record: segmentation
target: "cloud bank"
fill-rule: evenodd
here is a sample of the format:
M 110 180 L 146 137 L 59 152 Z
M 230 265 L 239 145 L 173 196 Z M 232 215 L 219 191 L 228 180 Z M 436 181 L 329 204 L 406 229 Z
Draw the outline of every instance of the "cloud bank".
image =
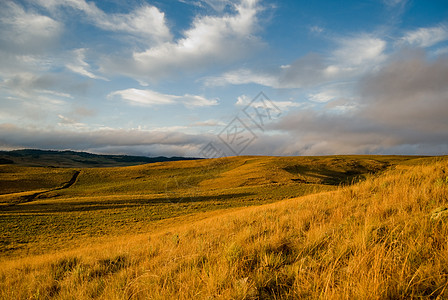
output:
M 433 61 L 427 59 L 423 52 L 401 53 L 398 58 L 393 59 L 378 72 L 364 76 L 358 83 L 357 101 L 354 109 L 341 113 L 335 112 L 330 105 L 324 110 L 315 111 L 311 109 L 291 113 L 279 122 L 273 125 L 273 129 L 287 132 L 292 136 L 293 143 L 284 148 L 285 153 L 306 154 L 359 153 L 378 153 L 439 154 L 448 152 L 448 87 L 447 83 L 448 73 L 448 57 L 440 57 Z
M 133 129 L 129 130 L 123 129 L 106 129 L 90 131 L 75 131 L 55 129 L 49 129 L 45 130 L 19 127 L 11 124 L 0 124 L 0 147 L 9 149 L 16 148 L 64 149 L 83 150 L 92 151 L 98 153 L 109 153 L 113 149 L 123 153 L 131 153 L 145 155 L 187 155 L 191 156 L 199 153 L 201 146 L 207 143 L 211 137 L 209 136 L 191 135 L 178 132 L 154 131 L 148 131 Z
M 244 154 L 307 155 L 348 154 L 440 154 L 448 152 L 448 87 L 446 80 L 448 76 L 448 57 L 439 57 L 434 60 L 428 59 L 422 51 L 400 53 L 376 72 L 365 76 L 357 83 L 357 100 L 353 109 L 347 110 L 335 110 L 336 105 L 331 105 L 332 101 L 324 102 L 324 109 L 298 108 L 276 122 L 272 122 L 266 125 L 267 132 L 256 132 L 257 138 Z M 201 148 L 211 141 L 216 141 L 214 134 L 185 134 L 178 131 L 156 131 L 108 129 L 92 131 L 35 130 L 22 128 L 14 125 L 2 124 L 0 128 L 0 146 L 8 148 L 15 147 L 36 147 L 61 149 L 91 150 L 96 152 L 131 151 L 135 154 L 144 154 L 163 155 L 164 151 L 173 155 L 184 155 L 197 156 Z M 129 90 L 114 92 L 126 101 L 133 101 L 145 105 L 155 105 L 167 102 L 178 101 L 183 97 L 159 94 L 146 90 L 135 91 Z M 250 98 L 242 94 L 237 101 L 236 106 L 247 105 Z M 275 102 L 286 107 L 294 104 Z M 221 123 L 213 126 L 223 127 Z

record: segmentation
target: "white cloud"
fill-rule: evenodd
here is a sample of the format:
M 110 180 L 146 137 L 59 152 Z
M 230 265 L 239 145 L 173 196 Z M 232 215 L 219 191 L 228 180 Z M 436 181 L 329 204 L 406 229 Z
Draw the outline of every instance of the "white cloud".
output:
M 227 72 L 219 76 L 205 78 L 204 83 L 208 86 L 223 86 L 229 84 L 248 84 L 253 83 L 274 88 L 303 88 L 312 87 L 333 81 L 342 80 L 364 74 L 369 71 L 376 69 L 386 60 L 387 56 L 384 52 L 387 44 L 384 40 L 367 35 L 360 35 L 352 38 L 344 38 L 337 41 L 338 47 L 329 56 L 325 58 L 317 54 L 308 54 L 287 65 L 282 65 L 274 69 L 257 71 L 244 68 Z
M 174 125 L 172 126 L 167 126 L 151 128 L 151 131 L 164 132 L 182 132 L 186 133 L 188 127 L 184 126 Z M 138 130 L 143 130 L 140 128 L 138 128 Z
M 116 96 L 120 97 L 131 104 L 145 106 L 167 105 L 172 104 L 181 103 L 187 107 L 197 107 L 217 105 L 218 101 L 215 99 L 207 99 L 203 96 L 186 94 L 181 96 L 166 94 L 159 93 L 148 89 L 144 90 L 132 88 L 131 89 L 121 90 L 113 92 L 108 95 L 109 98 Z
M 2 8 L 0 12 L 0 50 L 18 55 L 42 53 L 46 50 L 50 49 L 54 44 L 63 31 L 63 25 L 57 21 L 47 16 L 41 15 L 31 11 L 26 11 L 20 6 L 12 2 L 8 1 L 2 3 Z
M 315 102 L 324 103 L 329 102 L 329 101 L 334 99 L 336 97 L 329 91 L 322 91 L 322 92 L 311 94 L 308 95 L 308 97 L 311 101 Z
M 60 120 L 58 124 L 59 126 L 63 127 L 77 130 L 88 129 L 88 127 L 86 124 L 78 122 L 63 115 L 59 114 L 58 117 Z
M 407 2 L 409 0 L 383 0 L 383 3 L 387 5 L 387 6 L 394 7 L 399 5 L 404 6 Z
M 240 106 L 248 105 L 250 103 L 251 99 L 246 95 L 242 95 L 237 97 L 237 103 L 236 101 L 235 105 Z
M 176 99 L 181 99 L 181 100 L 185 106 L 190 107 L 194 107 L 211 106 L 219 104 L 217 99 L 206 99 L 204 96 L 186 94 L 183 96 L 177 96 L 178 98 Z
M 196 16 L 190 28 L 183 33 L 184 37 L 172 42 L 166 42 L 149 48 L 145 51 L 133 53 L 132 59 L 124 59 L 111 58 L 103 63 L 103 70 L 111 70 L 119 73 L 123 72 L 139 79 L 146 78 L 150 80 L 155 80 L 182 72 L 188 72 L 204 70 L 213 65 L 220 65 L 237 60 L 245 55 L 251 50 L 255 50 L 255 46 L 260 46 L 260 41 L 253 35 L 257 28 L 257 14 L 260 9 L 255 0 L 244 0 L 234 6 L 236 14 L 226 14 L 222 16 Z
M 164 13 L 154 6 L 148 5 L 144 5 L 127 14 L 107 14 L 96 6 L 94 2 L 87 2 L 84 0 L 38 0 L 40 5 L 50 10 L 67 7 L 78 10 L 84 13 L 90 23 L 106 31 L 113 31 L 124 32 L 149 39 L 145 42 L 158 44 L 170 40 L 172 36 L 166 22 Z
M 99 78 L 103 79 L 103 77 L 99 77 L 88 71 L 81 65 L 69 64 L 67 64 L 66 67 L 73 72 L 93 79 L 99 79 Z
M 103 18 L 99 20 L 98 24 L 102 29 L 107 30 L 123 31 L 130 33 L 140 34 L 153 39 L 158 43 L 169 40 L 172 38 L 171 34 L 166 22 L 164 13 L 159 11 L 157 7 L 145 5 L 139 9 L 129 14 L 123 14 L 113 15 L 109 18 Z
M 140 53 L 135 53 L 134 58 L 139 62 L 145 64 L 147 68 L 154 64 L 170 65 L 174 64 L 182 66 L 184 64 L 193 65 L 208 57 L 226 59 L 227 56 L 232 56 L 232 50 L 240 50 L 241 46 L 244 46 L 239 43 L 245 40 L 250 41 L 250 35 L 253 30 L 256 12 L 255 6 L 248 1 L 243 1 L 243 4 L 237 6 L 238 14 L 235 16 L 213 17 L 207 16 L 196 18 L 191 28 L 184 33 L 185 37 L 174 43 L 167 43 Z
M 434 27 L 420 28 L 416 30 L 407 32 L 399 41 L 399 45 L 406 44 L 419 47 L 430 47 L 440 42 L 448 40 L 448 27 L 445 25 L 441 25 Z
M 75 98 L 71 95 L 67 93 L 64 93 L 51 90 L 36 90 L 36 92 L 40 93 L 49 94 L 54 96 L 66 98 L 72 99 Z
M 325 85 L 313 90 L 307 95 L 309 100 L 313 102 L 322 103 L 327 103 L 327 108 L 330 104 L 328 102 L 338 101 L 340 107 L 340 103 L 348 103 L 352 102 L 353 98 L 354 88 L 354 82 L 349 81 L 347 82 L 340 82 L 332 84 Z
M 434 52 L 435 55 L 443 55 L 448 54 L 448 47 L 441 47 L 443 48 L 436 49 Z
M 210 127 L 223 126 L 228 125 L 224 122 L 219 120 L 212 119 L 211 119 L 203 121 L 195 122 L 189 125 L 189 126 L 196 127 Z
M 205 0 L 201 1 L 204 2 L 211 7 L 216 11 L 222 11 L 226 8 L 225 7 L 232 4 L 232 1 L 228 0 Z
M 69 99 L 74 99 L 74 95 L 79 95 L 85 92 L 86 84 L 74 78 L 65 72 L 60 71 L 64 65 L 66 57 L 58 51 L 57 45 L 62 37 L 65 30 L 63 23 L 50 16 L 43 15 L 41 11 L 38 11 L 35 5 L 22 6 L 12 1 L 2 2 L 2 8 L 0 12 L 0 92 L 3 99 L 15 99 L 22 104 L 15 114 L 23 122 L 41 120 L 45 118 L 31 116 L 33 112 L 37 116 L 46 116 L 55 111 L 60 111 Z M 3 109 L 10 104 L 2 103 Z M 74 56 L 76 61 L 76 55 L 70 55 L 70 59 Z M 84 72 L 88 69 L 84 64 Z
M 86 49 L 82 48 L 71 51 L 74 57 L 73 62 L 66 64 L 66 67 L 73 72 L 94 79 L 100 79 L 108 81 L 109 80 L 101 76 L 96 75 L 90 71 L 89 72 L 90 66 L 85 60 L 85 55 Z
M 113 92 L 108 95 L 108 97 L 116 96 L 120 96 L 124 100 L 130 102 L 131 104 L 148 106 L 159 105 L 165 105 L 174 103 L 174 96 L 170 95 L 161 94 L 150 90 L 143 90 L 132 88 L 130 89 L 122 90 Z
M 311 33 L 318 34 L 322 33 L 325 30 L 321 27 L 316 25 L 312 26 L 309 29 Z
M 333 52 L 330 60 L 334 62 L 334 66 L 343 70 L 351 70 L 354 68 L 363 68 L 370 67 L 379 63 L 385 60 L 386 56 L 384 53 L 386 47 L 386 43 L 384 40 L 368 35 L 361 35 L 353 38 L 344 38 L 338 41 L 339 47 Z
M 262 108 L 266 108 L 265 105 L 270 106 L 272 107 L 271 103 L 272 105 L 276 106 L 276 110 L 279 109 L 283 111 L 293 107 L 300 107 L 304 104 L 291 101 L 280 101 L 270 100 L 270 103 L 258 103 L 258 107 Z M 242 95 L 238 97 L 237 98 L 237 102 L 234 104 L 237 106 L 246 106 L 250 104 L 253 99 L 252 99 L 246 95 Z
M 214 77 L 209 77 L 204 79 L 205 85 L 210 86 L 224 86 L 228 84 L 234 84 L 232 85 L 255 83 L 261 85 L 274 87 L 278 87 L 278 78 L 273 74 L 264 73 L 260 72 L 256 72 L 248 69 L 240 69 L 231 71 L 225 73 L 220 76 Z

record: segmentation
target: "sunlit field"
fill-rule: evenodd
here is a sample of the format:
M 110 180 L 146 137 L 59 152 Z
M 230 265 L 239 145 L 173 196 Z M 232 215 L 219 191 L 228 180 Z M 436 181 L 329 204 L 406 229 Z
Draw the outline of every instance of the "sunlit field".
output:
M 117 168 L 35 168 L 4 165 L 0 167 L 0 242 L 0 294 L 3 299 L 272 299 L 309 298 L 339 299 L 442 298 L 448 297 L 448 159 L 443 157 L 365 156 L 329 156 L 325 157 L 236 157 L 207 160 L 168 162 Z

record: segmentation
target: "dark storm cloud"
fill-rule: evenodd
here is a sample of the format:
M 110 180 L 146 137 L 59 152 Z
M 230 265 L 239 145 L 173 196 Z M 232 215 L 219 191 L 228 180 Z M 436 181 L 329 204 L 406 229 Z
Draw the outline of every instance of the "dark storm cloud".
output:
M 442 154 L 448 152 L 448 57 L 439 57 L 433 60 L 429 60 L 421 53 L 401 53 L 400 58 L 393 59 L 380 70 L 361 79 L 358 84 L 358 100 L 356 108 L 345 111 L 336 112 L 332 110 L 318 112 L 311 110 L 293 112 L 274 125 L 273 129 L 288 131 L 292 136 L 290 144 L 295 144 L 293 148 L 299 154 L 363 153 L 395 153 L 399 151 L 403 153 L 414 153 L 423 152 L 429 154 Z
M 122 153 L 129 152 L 124 150 L 134 147 L 141 147 L 141 149 L 154 149 L 160 151 L 157 155 L 163 155 L 163 149 L 167 148 L 169 153 L 175 153 L 179 154 L 192 152 L 197 153 L 202 145 L 208 142 L 209 136 L 192 135 L 176 132 L 170 132 L 131 130 L 107 129 L 85 132 L 78 132 L 59 130 L 49 130 L 45 131 L 29 128 L 21 128 L 14 125 L 6 124 L 0 124 L 0 148 L 31 148 L 54 149 L 93 150 L 99 150 L 116 149 L 122 149 Z
M 362 116 L 392 128 L 409 128 L 422 134 L 434 135 L 448 132 L 448 57 L 441 57 L 433 61 L 426 61 L 423 53 L 411 53 L 400 59 L 389 64 L 377 74 L 365 77 L 360 83 L 360 92 L 361 100 L 365 107 L 362 112 Z

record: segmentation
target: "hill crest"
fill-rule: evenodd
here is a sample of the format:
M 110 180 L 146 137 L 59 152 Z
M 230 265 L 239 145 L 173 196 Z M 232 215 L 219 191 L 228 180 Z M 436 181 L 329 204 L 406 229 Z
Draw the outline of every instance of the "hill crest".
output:
M 86 152 L 67 150 L 52 150 L 30 149 L 20 149 L 22 150 L 0 151 L 0 164 L 12 164 L 21 166 L 44 167 L 71 167 L 75 168 L 98 167 L 116 167 L 129 166 L 168 161 L 195 160 L 199 158 L 181 157 L 167 157 L 163 156 L 153 157 L 142 156 L 120 155 L 115 155 L 95 154 Z

